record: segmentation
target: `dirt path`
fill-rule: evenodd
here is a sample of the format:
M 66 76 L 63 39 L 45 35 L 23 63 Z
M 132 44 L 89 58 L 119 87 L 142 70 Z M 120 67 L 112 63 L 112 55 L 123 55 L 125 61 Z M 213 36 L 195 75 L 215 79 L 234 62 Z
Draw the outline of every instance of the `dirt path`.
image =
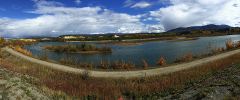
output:
M 162 68 L 151 69 L 147 70 L 131 71 L 113 71 L 109 72 L 105 71 L 92 71 L 90 70 L 88 71 L 90 76 L 95 77 L 115 78 L 125 78 L 142 77 L 147 76 L 162 75 L 171 73 L 194 67 L 217 60 L 230 56 L 235 54 L 240 53 L 240 49 L 236 50 L 235 50 L 224 53 L 218 55 L 205 58 L 201 59 L 186 63 L 175 65 L 170 66 Z M 69 72 L 73 73 L 80 74 L 87 71 L 85 69 L 81 69 L 73 68 L 68 66 L 57 64 L 52 63 L 40 60 L 26 56 L 9 48 L 4 48 L 2 49 L 12 54 L 13 55 L 29 61 L 35 63 L 52 68 L 56 70 L 62 71 L 65 72 Z

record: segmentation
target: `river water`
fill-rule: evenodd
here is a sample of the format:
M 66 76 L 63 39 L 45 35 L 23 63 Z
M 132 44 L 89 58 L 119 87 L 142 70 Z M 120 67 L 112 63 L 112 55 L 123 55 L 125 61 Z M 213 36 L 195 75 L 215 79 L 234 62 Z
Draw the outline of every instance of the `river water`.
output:
M 200 38 L 196 40 L 182 41 L 175 41 L 171 40 L 163 41 L 158 41 L 144 42 L 142 45 L 124 46 L 111 44 L 107 44 L 108 47 L 111 47 L 113 52 L 108 54 L 90 54 L 68 53 L 69 54 L 62 53 L 58 53 L 44 50 L 42 47 L 45 46 L 54 45 L 75 44 L 80 44 L 84 42 L 67 42 L 69 43 L 63 42 L 40 42 L 36 44 L 25 46 L 25 48 L 32 52 L 33 56 L 46 55 L 47 55 L 49 59 L 57 61 L 65 57 L 67 57 L 79 62 L 98 64 L 102 61 L 109 61 L 111 62 L 120 60 L 133 63 L 138 66 L 142 65 L 142 60 L 145 59 L 151 67 L 152 66 L 156 66 L 156 63 L 162 55 L 165 59 L 166 59 L 167 63 L 171 63 L 175 61 L 177 57 L 178 58 L 181 57 L 186 54 L 191 53 L 194 55 L 200 55 L 210 53 L 211 49 L 221 47 L 225 47 L 225 42 L 229 39 L 236 41 L 240 40 L 240 35 L 228 35 L 224 36 L 204 37 L 200 37 Z M 105 44 L 99 44 L 95 42 L 86 42 L 89 43 L 94 44 L 98 46 L 107 45 Z

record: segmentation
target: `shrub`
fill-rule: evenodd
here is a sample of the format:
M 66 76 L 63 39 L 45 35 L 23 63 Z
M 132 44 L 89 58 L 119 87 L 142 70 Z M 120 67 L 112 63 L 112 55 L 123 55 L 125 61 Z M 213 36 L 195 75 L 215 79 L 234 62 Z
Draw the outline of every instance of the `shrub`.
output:
M 230 39 L 228 39 L 225 44 L 226 45 L 226 49 L 229 50 L 234 48 L 234 42 Z
M 147 69 L 149 65 L 148 64 L 146 60 L 144 59 L 142 60 L 143 66 L 144 67 L 142 68 Z
M 166 65 L 166 59 L 165 61 L 164 57 L 160 57 L 159 61 L 156 63 L 161 66 Z
M 5 39 L 0 37 L 0 47 L 3 46 L 4 42 L 5 44 Z

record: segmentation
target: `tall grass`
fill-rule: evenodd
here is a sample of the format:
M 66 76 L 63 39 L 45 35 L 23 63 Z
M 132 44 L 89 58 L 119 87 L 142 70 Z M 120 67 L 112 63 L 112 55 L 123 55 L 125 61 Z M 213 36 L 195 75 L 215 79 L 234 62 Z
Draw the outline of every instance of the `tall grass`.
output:
M 13 49 L 23 54 L 31 57 L 32 55 L 33 54 L 29 51 L 25 49 L 20 46 L 16 45 L 18 46 L 12 46 Z

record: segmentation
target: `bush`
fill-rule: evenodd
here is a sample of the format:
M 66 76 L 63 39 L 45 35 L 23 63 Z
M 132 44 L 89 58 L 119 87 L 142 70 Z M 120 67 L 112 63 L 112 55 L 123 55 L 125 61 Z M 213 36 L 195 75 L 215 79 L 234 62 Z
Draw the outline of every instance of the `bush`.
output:
M 226 49 L 229 50 L 234 48 L 234 42 L 230 39 L 228 39 L 225 44 L 226 45 Z
M 161 66 L 166 65 L 166 59 L 165 61 L 164 57 L 160 57 L 159 61 L 156 63 Z
M 142 60 L 143 66 L 144 69 L 148 69 L 148 65 L 149 66 L 146 60 L 144 59 Z
M 4 43 L 5 41 L 5 39 L 1 37 L 0 38 L 0 44 Z
M 5 39 L 0 37 L 0 47 L 3 47 L 5 42 Z

